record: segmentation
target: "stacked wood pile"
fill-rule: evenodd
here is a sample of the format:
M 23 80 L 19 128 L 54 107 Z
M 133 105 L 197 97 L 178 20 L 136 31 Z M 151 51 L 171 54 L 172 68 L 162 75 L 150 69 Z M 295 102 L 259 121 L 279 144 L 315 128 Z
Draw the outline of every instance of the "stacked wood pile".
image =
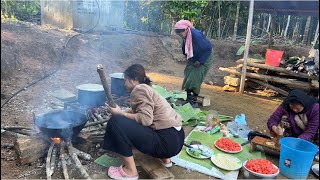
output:
M 314 75 L 308 75 L 307 73 L 299 72 L 288 71 L 286 68 L 270 66 L 265 64 L 265 61 L 256 59 L 249 58 L 247 61 L 246 85 L 254 83 L 265 87 L 273 90 L 287 97 L 289 91 L 293 89 L 299 89 L 307 91 L 318 90 L 319 88 L 319 84 L 318 77 Z M 219 70 L 229 73 L 230 75 L 224 77 L 225 86 L 222 88 L 226 91 L 238 91 L 239 89 L 242 70 L 243 64 L 244 59 L 240 59 L 235 62 L 239 65 L 233 67 L 225 68 L 220 66 Z

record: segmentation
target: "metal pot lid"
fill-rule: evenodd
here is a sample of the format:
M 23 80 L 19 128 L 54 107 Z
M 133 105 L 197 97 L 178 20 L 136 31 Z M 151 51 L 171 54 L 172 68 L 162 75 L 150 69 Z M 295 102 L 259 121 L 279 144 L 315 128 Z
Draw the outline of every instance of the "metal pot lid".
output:
M 91 91 L 104 91 L 104 89 L 102 85 L 100 84 L 81 84 L 83 85 L 79 85 L 76 87 L 78 90 Z
M 111 73 L 113 74 L 109 74 L 109 75 L 111 78 L 124 79 L 124 74 L 122 73 Z

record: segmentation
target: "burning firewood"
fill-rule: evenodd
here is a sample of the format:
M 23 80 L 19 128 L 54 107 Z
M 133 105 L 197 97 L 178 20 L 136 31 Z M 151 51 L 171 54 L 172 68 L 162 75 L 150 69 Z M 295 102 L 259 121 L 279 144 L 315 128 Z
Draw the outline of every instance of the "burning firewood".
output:
M 92 159 L 91 155 L 77 149 L 72 146 L 70 147 L 76 155 L 85 160 L 91 160 Z
M 53 148 L 55 144 L 56 143 L 52 142 L 49 148 L 46 161 L 46 169 L 47 179 L 50 180 L 51 180 L 51 174 L 52 176 L 51 171 L 51 166 L 50 168 L 51 163 L 51 159 Z
M 55 163 L 57 154 L 57 150 L 56 146 L 54 146 L 52 152 L 50 163 L 50 176 L 54 173 Z
M 72 146 L 71 142 L 68 142 L 67 145 L 69 153 L 71 157 L 80 171 L 81 175 L 86 178 L 89 179 L 91 179 L 89 175 L 82 165 L 79 159 L 78 158 L 77 154 L 75 152 L 73 147 Z
M 62 142 L 60 148 L 60 158 L 62 166 L 64 178 L 67 180 L 69 180 L 69 176 L 68 174 L 66 162 L 65 157 L 65 152 L 64 147 L 65 149 L 65 144 L 66 143 Z

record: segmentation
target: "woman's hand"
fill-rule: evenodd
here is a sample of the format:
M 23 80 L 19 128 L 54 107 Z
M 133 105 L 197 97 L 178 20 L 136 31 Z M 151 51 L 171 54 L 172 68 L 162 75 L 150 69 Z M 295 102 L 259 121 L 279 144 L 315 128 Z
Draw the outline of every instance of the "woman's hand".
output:
M 193 65 L 195 65 L 193 66 L 197 68 L 200 67 L 200 65 L 201 65 L 199 61 L 195 61 Z
M 110 107 L 107 103 L 106 105 L 107 109 L 109 110 L 112 115 L 122 115 L 123 113 L 119 106 L 117 104 L 115 108 Z
M 283 128 L 279 127 L 274 125 L 273 127 L 272 125 L 272 130 L 275 134 L 279 136 L 283 136 L 283 131 L 284 133 Z

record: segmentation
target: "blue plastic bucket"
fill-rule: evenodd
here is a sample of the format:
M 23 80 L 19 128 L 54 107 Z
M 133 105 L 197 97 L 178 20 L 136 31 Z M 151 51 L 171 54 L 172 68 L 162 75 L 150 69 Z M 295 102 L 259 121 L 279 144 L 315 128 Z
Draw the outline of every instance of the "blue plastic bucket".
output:
M 289 178 L 296 179 L 306 179 L 308 175 L 315 155 L 318 151 L 318 147 L 310 142 L 299 138 L 287 137 L 280 139 L 280 143 L 281 147 L 280 152 L 280 159 L 279 163 L 280 173 L 285 176 Z
M 129 93 L 125 86 L 124 85 L 124 77 L 123 73 L 113 73 L 109 75 L 111 78 L 111 94 L 112 94 L 119 98 L 120 97 L 129 97 Z

